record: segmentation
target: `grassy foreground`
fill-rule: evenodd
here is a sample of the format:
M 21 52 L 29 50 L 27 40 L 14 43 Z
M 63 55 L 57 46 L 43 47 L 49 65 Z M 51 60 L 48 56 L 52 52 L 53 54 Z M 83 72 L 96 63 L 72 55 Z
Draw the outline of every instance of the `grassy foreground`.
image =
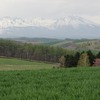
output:
M 100 67 L 92 68 L 87 67 L 83 68 L 57 69 L 50 68 L 51 64 L 49 65 L 44 63 L 32 62 L 23 61 L 14 59 L 6 59 L 0 58 L 0 68 L 2 71 L 0 71 L 0 100 L 100 100 Z M 26 68 L 29 66 L 33 67 L 31 69 L 30 67 L 27 71 Z M 7 67 L 9 64 L 9 69 L 7 69 Z M 5 69 L 3 71 L 3 68 L 5 65 Z M 32 69 L 36 69 L 36 70 L 30 70 Z M 17 69 L 20 68 L 20 71 Z M 20 66 L 22 66 L 22 70 L 21 68 Z M 37 71 L 37 67 L 39 67 Z M 27 65 L 27 67 L 24 66 Z
M 39 70 L 23 71 L 0 71 L 0 100 L 100 100 L 100 68 L 74 68 L 70 69 L 48 69 L 42 70 L 44 69 Z

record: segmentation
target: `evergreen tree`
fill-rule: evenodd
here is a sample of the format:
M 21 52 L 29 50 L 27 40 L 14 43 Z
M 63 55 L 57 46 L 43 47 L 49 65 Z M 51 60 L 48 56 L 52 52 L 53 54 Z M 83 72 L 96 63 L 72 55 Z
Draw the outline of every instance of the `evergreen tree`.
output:
M 66 55 L 65 58 L 65 66 L 68 67 L 74 67 L 74 57 L 71 55 Z
M 87 53 L 89 57 L 90 66 L 92 66 L 95 59 L 95 57 L 91 51 L 90 49 L 88 52 L 87 50 Z
M 97 53 L 96 58 L 100 58 L 100 52 L 98 52 L 98 55 Z
M 76 52 L 75 56 L 74 54 L 74 67 L 76 67 L 78 63 L 80 57 L 80 53 L 79 52 Z

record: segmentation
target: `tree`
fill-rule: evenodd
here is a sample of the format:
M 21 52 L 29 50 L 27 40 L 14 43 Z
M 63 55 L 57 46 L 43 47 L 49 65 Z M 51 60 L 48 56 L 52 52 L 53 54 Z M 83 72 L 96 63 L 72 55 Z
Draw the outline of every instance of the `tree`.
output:
M 36 45 L 29 43 L 23 43 L 10 40 L 6 40 L 0 39 L 0 56 L 13 57 L 24 59 L 33 60 L 44 61 L 55 62 L 59 62 L 59 59 L 62 55 L 71 54 L 74 52 L 70 50 L 69 52 L 68 50 L 58 47 L 49 46 L 41 45 Z
M 61 56 L 60 60 L 59 58 L 60 66 L 61 67 L 65 67 L 66 65 L 65 66 L 66 62 L 65 63 L 66 59 L 65 56 Z
M 74 67 L 74 59 L 73 55 L 66 55 L 65 58 L 66 58 L 65 62 L 65 66 L 68 67 Z
M 98 52 L 96 56 L 96 58 L 100 58 L 100 52 Z
M 88 53 L 84 53 L 82 54 L 81 54 L 78 62 L 78 66 L 83 67 L 90 66 L 89 57 L 87 54 Z
M 87 50 L 87 53 L 89 57 L 90 66 L 92 66 L 94 61 L 95 57 L 91 51 L 90 49 L 88 52 Z
M 76 67 L 78 63 L 80 57 L 80 53 L 78 52 L 76 52 L 74 56 L 74 67 Z

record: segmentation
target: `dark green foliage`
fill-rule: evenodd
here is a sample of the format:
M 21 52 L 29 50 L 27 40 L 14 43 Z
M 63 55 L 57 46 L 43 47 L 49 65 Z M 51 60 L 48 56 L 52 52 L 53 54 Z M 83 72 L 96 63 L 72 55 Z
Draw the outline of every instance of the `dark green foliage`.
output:
M 63 49 L 59 47 L 48 46 L 42 45 L 34 45 L 30 43 L 25 43 L 17 42 L 9 40 L 6 40 L 0 39 L 0 56 L 12 57 L 24 59 L 31 60 L 46 61 L 53 62 L 57 62 L 57 63 L 59 62 L 59 58 L 62 56 L 66 57 L 65 58 L 65 62 L 63 66 L 64 68 L 64 66 L 67 67 L 73 67 L 71 66 L 75 67 L 77 66 L 79 58 L 80 58 L 80 54 L 86 53 L 88 54 L 90 66 L 92 66 L 95 58 L 96 58 L 100 58 L 100 51 L 96 56 L 96 57 L 95 56 L 90 50 L 86 52 L 87 51 L 82 51 L 81 53 L 69 50 Z
M 74 59 L 73 55 L 66 55 L 65 58 L 66 58 L 65 62 L 65 66 L 68 67 L 73 67 L 74 65 Z
M 79 54 L 81 54 L 85 53 L 85 51 L 83 51 Z
M 72 53 L 74 51 L 69 51 L 61 48 L 59 47 L 55 47 L 40 45 L 34 45 L 30 43 L 29 45 L 29 43 L 25 43 L 17 42 L 9 40 L 2 40 L 1 38 L 0 43 L 0 56 L 13 57 L 24 59 L 35 60 L 44 61 L 55 62 L 59 62 L 59 58 L 63 55 Z
M 87 53 L 89 57 L 90 66 L 92 66 L 95 59 L 95 57 L 91 51 L 92 50 L 88 50 Z
M 74 56 L 74 67 L 76 67 L 78 63 L 80 56 L 80 52 L 76 52 Z
M 80 53 L 81 52 L 77 52 L 74 54 L 68 54 L 64 56 L 65 58 L 64 63 L 65 67 L 71 67 L 84 66 L 93 66 L 95 59 L 97 56 L 99 58 L 100 53 L 98 53 L 96 57 L 94 54 L 90 51 L 92 50 L 87 50 L 89 51 L 83 51 Z
M 69 55 L 62 56 L 60 59 L 60 63 L 61 67 L 76 67 L 80 57 L 80 53 L 78 52 L 76 52 L 74 56 L 74 53 L 72 56 L 71 54 Z
M 100 52 L 98 52 L 96 56 L 96 58 L 100 58 Z

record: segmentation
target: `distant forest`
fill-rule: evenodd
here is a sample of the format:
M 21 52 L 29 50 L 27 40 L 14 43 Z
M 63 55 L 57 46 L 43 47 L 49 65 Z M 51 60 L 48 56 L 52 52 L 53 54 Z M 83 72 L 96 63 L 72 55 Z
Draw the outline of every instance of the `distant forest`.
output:
M 68 51 L 70 50 L 63 49 L 59 47 L 48 46 L 40 45 L 41 44 L 35 45 L 34 43 L 34 45 L 30 43 L 26 43 L 18 42 L 10 40 L 6 40 L 0 39 L 0 56 L 10 57 L 14 57 L 24 59 L 33 60 L 44 61 L 55 62 L 59 62 L 59 58 L 63 55 L 75 53 L 72 51 Z
M 60 63 L 60 66 L 63 67 L 71 67 L 75 66 L 73 67 L 80 66 L 93 66 L 95 62 L 95 59 L 100 58 L 100 52 L 99 52 L 95 55 L 90 51 L 92 50 L 90 50 L 83 52 L 85 51 L 78 52 L 80 51 L 70 50 L 64 49 L 59 47 L 49 46 L 37 44 L 38 45 L 34 44 L 34 45 L 30 43 L 26 43 L 18 42 L 12 40 L 8 40 L 0 39 L 0 56 L 3 57 L 12 57 L 28 60 L 46 61 L 51 62 Z

